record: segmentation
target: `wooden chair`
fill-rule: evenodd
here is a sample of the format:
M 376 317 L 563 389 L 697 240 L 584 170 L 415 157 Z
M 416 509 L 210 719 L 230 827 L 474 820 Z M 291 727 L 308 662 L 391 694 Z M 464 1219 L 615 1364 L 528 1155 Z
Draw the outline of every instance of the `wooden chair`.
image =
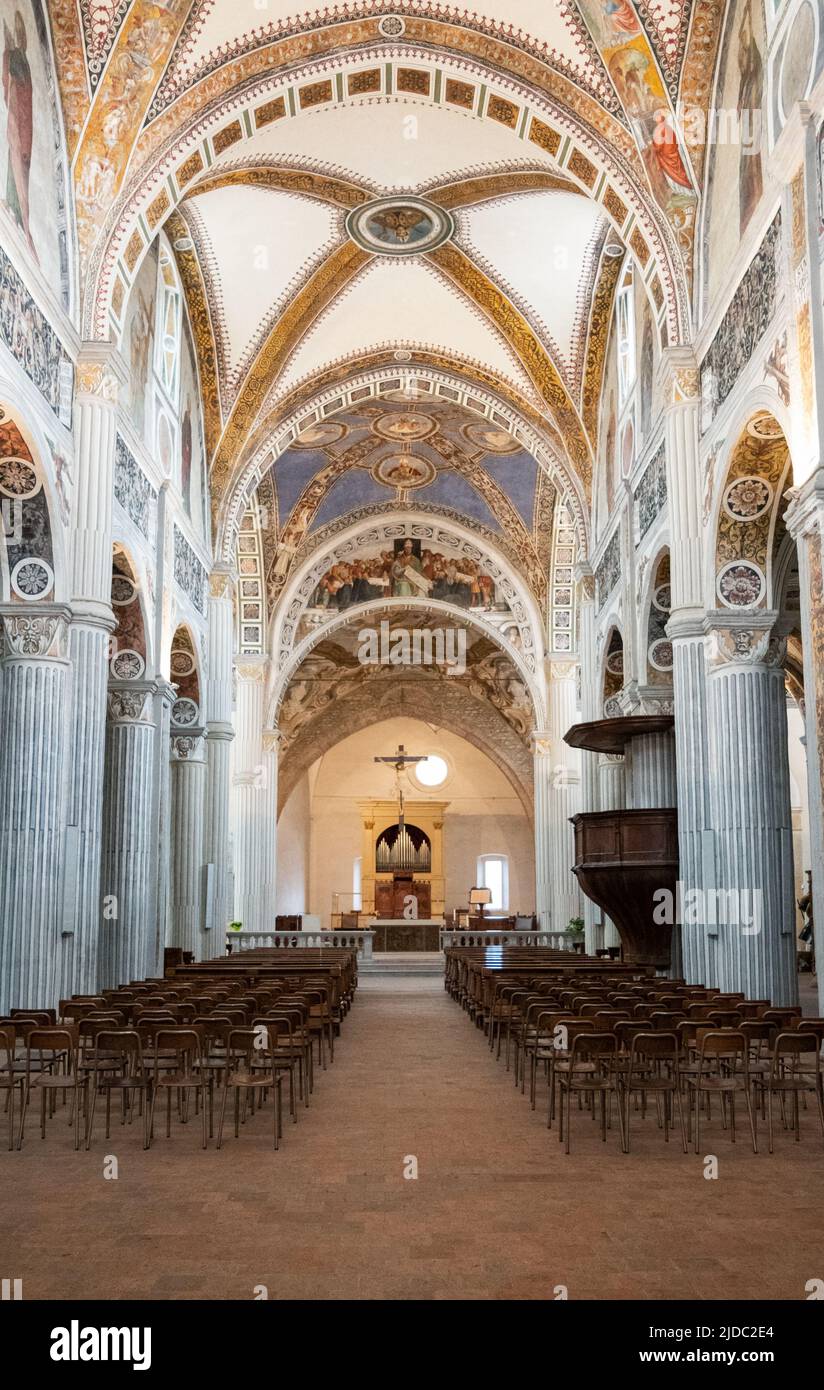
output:
M 792 1127 L 796 1143 L 800 1141 L 799 1095 L 815 1094 L 823 1140 L 824 1136 L 824 1097 L 822 1093 L 822 1080 L 819 1038 L 814 1031 L 798 1030 L 779 1032 L 775 1038 L 770 1066 L 767 1074 L 754 1077 L 755 1086 L 762 1088 L 766 1095 L 769 1152 L 773 1154 L 773 1096 L 779 1095 L 784 1125 L 787 1129 L 785 1098 L 792 1098 Z
M 695 1152 L 699 1153 L 700 1135 L 700 1097 L 718 1095 L 721 1101 L 723 1122 L 726 1128 L 726 1101 L 730 1103 L 731 1142 L 735 1142 L 735 1095 L 743 1093 L 748 1112 L 754 1153 L 757 1153 L 756 1127 L 752 1103 L 748 1047 L 745 1035 L 739 1030 L 699 1029 L 700 1054 L 696 1071 L 686 1075 L 687 1086 L 691 1089 L 695 1113 Z
M 620 1074 L 624 1106 L 624 1125 L 623 1130 L 624 1152 L 629 1152 L 629 1131 L 631 1100 L 633 1093 L 640 1093 L 645 1104 L 647 1095 L 651 1093 L 661 1100 L 665 1143 L 669 1141 L 669 1129 L 672 1118 L 672 1102 L 676 1102 L 678 1108 L 684 1153 L 688 1152 L 687 1132 L 683 1107 L 679 1039 L 676 1032 L 635 1032 L 631 1040 L 628 1066 Z
M 244 1098 L 243 1117 L 245 1122 L 246 1097 L 259 1091 L 262 1097 L 270 1088 L 273 1092 L 273 1147 L 278 1150 L 282 1128 L 282 1107 L 281 1090 L 282 1074 L 277 1071 L 272 1061 L 271 1042 L 268 1028 L 263 1036 L 259 1028 L 232 1029 L 229 1039 L 230 1065 L 225 1072 L 218 1131 L 217 1148 L 221 1147 L 225 1113 L 229 1090 L 235 1090 L 235 1137 L 239 1138 L 239 1127 L 241 1119 L 241 1094 Z
M 165 1090 L 167 1099 L 166 1118 L 166 1137 L 170 1139 L 172 1091 L 177 1090 L 181 1119 L 184 1124 L 188 1122 L 188 1094 L 194 1090 L 201 1098 L 203 1149 L 207 1147 L 208 1084 L 203 1065 L 201 1032 L 197 1029 L 164 1025 L 157 1029 L 154 1040 L 154 1057 L 148 1127 L 150 1145 L 154 1136 L 154 1113 L 158 1095 Z
M 75 1151 L 80 1148 L 80 1103 L 82 1098 L 85 1115 L 88 1092 L 88 1077 L 78 1069 L 78 1031 L 75 1025 L 62 1025 L 29 1029 L 26 1039 L 25 1065 L 20 1124 L 17 1146 L 19 1151 L 22 1146 L 26 1114 L 33 1090 L 39 1090 L 41 1098 L 41 1138 L 45 1138 L 47 1096 L 56 1095 L 57 1091 L 71 1092 Z
M 20 1074 L 15 1065 L 16 1058 L 17 1034 L 14 1024 L 8 1026 L 0 1025 L 0 1090 L 6 1091 L 6 1107 L 8 1115 L 8 1150 L 14 1150 L 14 1118 L 15 1110 L 14 1099 L 17 1088 L 21 1089 L 21 1107 L 23 1089 L 25 1082 L 24 1076 Z
M 570 1153 L 571 1101 L 573 1093 L 592 1096 L 593 1106 L 597 1094 L 600 1102 L 601 1139 L 606 1142 L 608 1115 L 608 1102 L 610 1110 L 612 1095 L 616 1097 L 622 1150 L 625 1145 L 623 1113 L 618 1082 L 618 1040 L 614 1034 L 601 1032 L 580 1032 L 573 1038 L 568 1062 L 557 1067 L 560 1090 L 559 1140 L 565 1140 L 565 1152 Z M 566 1124 L 564 1124 L 564 1099 L 566 1099 Z
M 123 1103 L 121 1124 L 126 1124 L 127 1112 L 131 1123 L 131 1097 L 134 1092 L 139 1092 L 143 1117 L 143 1149 L 149 1148 L 149 1103 L 151 1091 L 151 1081 L 145 1070 L 139 1033 L 133 1029 L 102 1029 L 96 1033 L 93 1068 L 90 1079 L 91 1099 L 86 1126 L 85 1147 L 90 1150 L 97 1096 L 100 1090 L 105 1092 L 106 1103 L 105 1118 L 105 1136 L 108 1141 L 110 1134 L 111 1096 L 113 1091 L 120 1091 Z

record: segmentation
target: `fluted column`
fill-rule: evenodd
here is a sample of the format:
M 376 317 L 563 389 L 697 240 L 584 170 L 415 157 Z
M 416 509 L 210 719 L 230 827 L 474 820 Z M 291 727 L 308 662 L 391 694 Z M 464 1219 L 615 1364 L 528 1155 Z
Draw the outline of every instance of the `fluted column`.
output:
M 778 1005 L 796 1002 L 797 990 L 792 833 L 785 688 L 782 662 L 783 644 L 769 636 L 775 614 L 760 612 L 737 615 L 719 614 L 707 619 L 709 666 L 707 683 L 711 818 L 715 840 L 715 900 L 704 903 L 708 934 L 717 938 L 717 983 L 722 990 L 741 990 L 752 998 L 769 998 Z
M 113 988 L 151 975 L 155 929 L 153 910 L 153 758 L 155 730 L 153 719 L 154 682 L 113 682 L 108 694 L 108 721 L 105 759 L 101 919 L 98 962 L 98 987 Z
M 263 929 L 274 929 L 276 912 L 277 872 L 277 830 L 278 808 L 279 736 L 278 729 L 270 728 L 263 732 L 263 802 L 261 823 L 262 843 L 263 877 L 262 909 Z
M 679 851 L 679 876 L 684 894 L 703 890 L 705 879 L 711 880 L 714 870 L 704 862 L 709 852 L 709 770 L 707 761 L 706 686 L 703 621 L 704 615 L 702 572 L 703 539 L 702 474 L 699 451 L 700 403 L 700 375 L 691 349 L 675 348 L 663 353 L 659 378 L 664 407 L 670 546 L 672 606 L 667 631 L 673 646 L 673 675 Z M 708 937 L 703 920 L 684 922 L 681 933 L 682 969 L 689 982 L 715 984 L 714 942 Z
M 231 795 L 231 746 L 234 735 L 232 720 L 232 693 L 234 632 L 232 594 L 235 576 L 228 567 L 219 567 L 211 575 L 208 607 L 209 625 L 209 660 L 205 686 L 206 750 L 206 811 L 204 831 L 204 859 L 208 876 L 204 921 L 204 929 L 211 932 L 206 949 L 207 955 L 222 954 L 223 937 L 231 917 L 230 887 L 231 865 L 229 824 Z
M 22 611 L 20 605 L 6 605 L 0 612 L 3 694 L 2 735 L 0 739 L 0 1015 L 15 1007 L 55 1007 L 59 993 L 58 963 L 61 937 L 61 813 L 64 782 L 64 727 L 69 669 L 67 658 L 69 608 L 39 605 Z
M 598 765 L 600 810 L 606 811 L 626 808 L 626 785 L 624 756 L 615 754 L 600 754 Z M 603 926 L 603 944 L 605 948 L 612 948 L 621 946 L 620 934 L 611 919 L 605 915 Z
M 626 797 L 628 807 L 636 809 L 651 808 L 671 808 L 677 805 L 675 744 L 674 731 L 668 731 L 638 735 L 629 741 L 625 756 Z
M 106 737 L 106 707 L 111 635 L 115 625 L 111 607 L 112 506 L 117 397 L 126 375 L 119 357 L 107 344 L 87 344 L 78 363 L 74 415 L 75 481 L 69 549 L 72 564 L 71 691 L 69 726 L 69 797 L 63 908 L 62 994 L 93 993 L 97 987 L 97 958 L 101 921 L 101 863 L 104 757 Z
M 598 667 L 595 639 L 595 583 L 591 565 L 582 562 L 576 567 L 575 576 L 577 587 L 577 608 L 579 628 L 579 654 L 581 669 L 581 722 L 592 722 L 599 716 Z M 583 812 L 596 812 L 599 808 L 598 755 L 583 749 L 580 753 L 581 780 L 580 801 Z M 601 909 L 584 893 L 583 898 L 583 913 L 585 925 L 585 947 L 587 954 L 593 955 L 602 947 L 604 931 Z
M 824 1010 L 824 860 L 824 468 L 818 468 L 806 484 L 798 490 L 786 517 L 788 529 L 795 538 L 798 552 L 801 605 L 801 623 L 804 669 L 804 705 L 809 817 L 810 859 L 811 874 L 813 898 L 814 941 L 819 995 L 819 1014 Z
M 235 918 L 242 922 L 244 930 L 259 931 L 264 929 L 263 889 L 264 885 L 263 838 L 264 795 L 263 730 L 264 687 L 266 668 L 266 658 L 245 657 L 236 664 L 237 688 L 235 718 L 236 740 L 233 780 L 233 831 L 235 898 Z
M 195 961 L 220 952 L 220 942 L 211 942 L 208 952 L 205 946 L 207 939 L 203 930 L 203 851 L 206 778 L 206 754 L 202 728 L 192 728 L 185 732 L 174 730 L 171 740 L 171 888 L 169 944 L 193 953 Z
M 577 671 L 575 663 L 551 661 L 548 673 L 548 713 L 552 736 L 555 771 L 549 806 L 549 823 L 551 892 L 550 897 L 552 924 L 554 930 L 565 930 L 571 918 L 581 915 L 581 893 L 572 870 L 575 861 L 573 828 L 569 820 L 580 808 L 580 778 L 578 752 L 565 743 L 564 736 L 577 720 Z
M 552 735 L 547 731 L 534 731 L 532 737 L 534 784 L 535 881 L 536 887 L 535 910 L 539 928 L 545 931 L 556 925 L 552 920 L 552 860 L 550 842 L 551 803 L 554 792 L 553 786 L 555 762 Z

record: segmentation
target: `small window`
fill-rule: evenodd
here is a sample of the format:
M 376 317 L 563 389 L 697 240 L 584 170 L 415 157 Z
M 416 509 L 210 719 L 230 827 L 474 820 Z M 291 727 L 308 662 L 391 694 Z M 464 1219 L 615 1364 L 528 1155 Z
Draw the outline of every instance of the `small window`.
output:
M 508 860 L 506 856 L 498 855 L 485 855 L 479 857 L 477 864 L 477 886 L 489 888 L 493 896 L 487 908 L 491 911 L 508 911 L 509 902 L 508 881 Z
M 352 906 L 353 911 L 362 911 L 362 857 L 356 857 L 353 863 L 352 890 L 353 889 L 352 895 L 353 899 Z
M 438 755 L 430 754 L 421 762 L 415 765 L 415 776 L 420 785 L 431 788 L 439 786 L 446 780 L 449 770 L 446 761 Z
M 177 390 L 181 319 L 181 297 L 175 272 L 171 261 L 165 251 L 161 251 L 159 291 L 159 320 L 156 353 L 156 371 L 169 398 L 173 401 Z
M 619 405 L 623 408 L 634 386 L 636 377 L 636 355 L 634 301 L 634 289 L 632 275 L 628 274 L 617 296 L 616 311 L 619 388 Z

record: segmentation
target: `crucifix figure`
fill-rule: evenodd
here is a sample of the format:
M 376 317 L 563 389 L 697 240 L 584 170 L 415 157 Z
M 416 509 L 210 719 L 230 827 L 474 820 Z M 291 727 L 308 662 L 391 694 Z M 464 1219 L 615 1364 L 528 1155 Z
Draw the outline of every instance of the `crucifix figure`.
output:
M 399 806 L 399 833 L 404 830 L 404 802 L 401 778 L 406 769 L 407 764 L 413 765 L 426 760 L 427 755 L 411 755 L 406 753 L 404 745 L 400 744 L 398 748 L 394 754 L 389 756 L 375 756 L 373 760 L 377 763 L 391 764 L 395 769 Z

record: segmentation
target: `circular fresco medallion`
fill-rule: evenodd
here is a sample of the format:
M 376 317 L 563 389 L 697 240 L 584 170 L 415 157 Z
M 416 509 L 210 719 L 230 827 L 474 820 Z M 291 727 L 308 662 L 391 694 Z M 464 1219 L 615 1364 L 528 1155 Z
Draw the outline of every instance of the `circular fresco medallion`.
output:
M 436 476 L 435 466 L 427 460 L 405 454 L 388 456 L 379 462 L 373 470 L 373 476 L 377 482 L 393 487 L 410 489 L 421 487 L 433 481 Z
M 302 430 L 290 447 L 301 449 L 315 449 L 324 447 L 337 442 L 343 438 L 348 432 L 346 425 L 340 422 L 330 421 L 326 421 L 313 424 Z
M 189 675 L 193 673 L 195 669 L 195 663 L 194 658 L 191 652 L 184 648 L 173 649 L 171 654 L 170 665 L 170 669 L 172 677 L 181 678 Z
M 655 608 L 662 613 L 669 614 L 671 607 L 671 587 L 669 583 L 665 583 L 656 587 L 652 596 L 652 601 Z
M 750 562 L 733 561 L 722 568 L 718 575 L 716 589 L 718 597 L 729 608 L 753 608 L 763 599 L 766 588 L 766 582 L 762 571 Z
M 39 490 L 40 485 L 34 468 L 27 460 L 10 456 L 0 459 L 0 493 L 17 500 L 23 500 L 33 497 Z
M 112 576 L 111 587 L 111 601 L 114 606 L 127 606 L 132 603 L 136 595 L 136 587 L 134 583 L 127 575 L 117 573 Z
M 110 664 L 110 669 L 113 676 L 120 680 L 135 680 L 140 678 L 145 670 L 145 662 L 140 653 L 133 649 L 126 648 L 114 654 Z
M 623 651 L 619 650 L 612 653 L 607 657 L 606 664 L 606 670 L 611 674 L 618 676 L 623 676 Z
M 727 489 L 724 499 L 724 509 L 733 520 L 740 522 L 750 522 L 762 516 L 770 507 L 773 496 L 773 490 L 765 480 L 756 476 L 746 476 L 735 480 Z
M 473 445 L 485 451 L 496 454 L 508 454 L 518 451 L 521 447 L 517 440 L 506 429 L 491 424 L 473 421 L 462 427 L 463 436 Z
M 405 31 L 405 23 L 403 19 L 398 16 L 392 15 L 381 17 L 378 26 L 380 34 L 384 37 L 396 39 L 402 36 Z
M 42 598 L 53 588 L 54 578 L 52 569 L 42 558 L 28 557 L 18 561 L 11 572 L 10 579 L 12 589 L 19 598 L 28 601 L 34 601 Z
M 667 639 L 659 639 L 650 645 L 648 653 L 649 662 L 657 671 L 671 671 L 673 667 L 673 650 L 671 641 Z
M 411 255 L 433 250 L 449 238 L 454 230 L 454 220 L 448 212 L 420 198 L 407 195 L 381 198 L 355 208 L 347 215 L 345 224 L 349 235 L 360 246 L 373 254 L 397 255 Z
M 174 702 L 171 712 L 171 722 L 178 727 L 191 727 L 197 723 L 199 712 L 198 705 L 192 700 L 188 698 L 180 698 Z
M 396 443 L 419 441 L 433 434 L 438 428 L 438 422 L 426 414 L 410 411 L 399 411 L 383 414 L 373 422 L 372 431 L 382 438 Z
M 764 412 L 753 417 L 747 425 L 747 432 L 753 437 L 759 439 L 777 439 L 783 437 L 783 431 L 779 423 L 771 413 Z

